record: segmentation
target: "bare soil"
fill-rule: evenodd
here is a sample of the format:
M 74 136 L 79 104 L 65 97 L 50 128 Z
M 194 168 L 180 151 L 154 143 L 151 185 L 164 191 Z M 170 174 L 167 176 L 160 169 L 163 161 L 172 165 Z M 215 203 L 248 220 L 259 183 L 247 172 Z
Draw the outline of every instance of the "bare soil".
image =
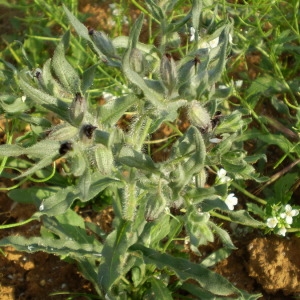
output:
M 231 255 L 216 266 L 215 271 L 224 276 L 238 287 L 252 293 L 261 292 L 264 296 L 260 299 L 294 299 L 294 296 L 300 296 L 300 258 L 299 254 L 300 244 L 300 239 L 295 237 L 283 238 L 272 235 L 264 236 L 259 232 L 234 237 L 234 243 L 238 248 Z M 88 299 L 83 294 L 97 295 L 92 285 L 82 277 L 74 264 L 60 260 L 57 256 L 41 252 L 31 254 L 16 251 L 11 247 L 3 248 L 4 255 L 0 255 L 0 300 L 29 299 L 33 300 L 48 299 L 67 299 L 69 292 L 76 299 Z M 33 205 L 16 204 L 9 199 L 5 193 L 0 193 L 0 224 L 19 222 L 28 218 L 34 213 L 35 209 Z M 0 239 L 9 235 L 35 236 L 39 234 L 40 224 L 36 221 L 23 226 L 4 230 L 0 230 Z M 99 215 L 85 216 L 98 224 L 104 229 L 110 231 L 111 211 L 107 211 L 107 216 Z M 210 253 L 218 245 L 210 245 Z M 51 296 L 54 292 L 58 294 Z

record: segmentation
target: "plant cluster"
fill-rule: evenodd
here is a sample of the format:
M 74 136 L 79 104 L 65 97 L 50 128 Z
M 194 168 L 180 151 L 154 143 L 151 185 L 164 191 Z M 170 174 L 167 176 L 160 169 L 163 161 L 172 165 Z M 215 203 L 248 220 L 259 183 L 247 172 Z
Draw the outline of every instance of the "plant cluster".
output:
M 64 11 L 77 34 L 76 38 L 67 30 L 56 47 L 53 56 L 46 61 L 41 68 L 14 70 L 15 79 L 21 90 L 17 95 L 3 95 L 0 104 L 8 118 L 16 118 L 31 125 L 31 130 L 15 140 L 0 146 L 3 176 L 11 177 L 8 169 L 22 171 L 15 179 L 20 181 L 8 195 L 13 199 L 30 198 L 39 210 L 27 222 L 38 219 L 42 221 L 41 237 L 8 236 L 0 241 L 0 246 L 13 245 L 16 249 L 29 252 L 44 251 L 73 259 L 85 277 L 93 283 L 100 297 L 108 299 L 151 299 L 171 299 L 184 290 L 202 299 L 218 299 L 223 297 L 255 300 L 259 297 L 238 289 L 224 278 L 209 269 L 228 256 L 235 247 L 228 232 L 220 225 L 222 220 L 257 228 L 271 230 L 277 226 L 279 234 L 284 235 L 299 211 L 286 204 L 283 209 L 274 206 L 268 214 L 257 205 L 249 205 L 248 209 L 260 218 L 255 219 L 243 208 L 232 189 L 244 189 L 238 184 L 250 179 L 262 184 L 268 179 L 256 173 L 253 165 L 266 159 L 264 152 L 248 156 L 243 143 L 254 135 L 253 130 L 247 138 L 245 133 L 252 119 L 253 108 L 250 104 L 229 110 L 227 100 L 231 94 L 237 95 L 237 87 L 233 85 L 223 86 L 221 82 L 228 57 L 234 44 L 233 24 L 230 18 L 218 18 L 218 8 L 212 9 L 213 1 L 194 0 L 188 13 L 174 16 L 171 12 L 180 8 L 182 1 L 147 1 L 147 16 L 159 25 L 159 44 L 139 42 L 142 27 L 146 20 L 143 13 L 136 19 L 129 35 L 110 38 L 103 32 L 84 26 L 64 5 Z M 120 92 L 102 105 L 95 104 L 90 95 L 100 65 L 115 70 L 123 79 L 118 85 Z M 110 233 L 106 233 L 92 223 L 86 222 L 71 207 L 79 202 L 85 204 L 92 202 L 103 208 L 108 204 L 112 206 L 115 215 Z M 71 38 L 85 41 L 88 55 L 96 55 L 98 61 L 81 73 L 66 57 Z M 223 246 L 200 263 L 192 263 L 184 248 L 200 256 L 201 246 L 214 241 L 217 235 Z M 152 159 L 151 145 L 156 143 L 169 150 L 167 159 L 157 162 Z M 157 142 L 150 138 L 164 124 L 173 129 L 173 135 Z M 27 180 L 47 182 L 47 186 L 23 190 L 21 184 Z M 131 116 L 125 129 L 117 125 L 124 116 Z M 188 125 L 185 130 L 180 129 L 181 116 L 186 117 Z M 55 170 L 58 162 L 63 170 L 59 173 Z M 267 204 L 257 197 L 259 204 Z M 54 114 L 55 124 L 50 121 Z

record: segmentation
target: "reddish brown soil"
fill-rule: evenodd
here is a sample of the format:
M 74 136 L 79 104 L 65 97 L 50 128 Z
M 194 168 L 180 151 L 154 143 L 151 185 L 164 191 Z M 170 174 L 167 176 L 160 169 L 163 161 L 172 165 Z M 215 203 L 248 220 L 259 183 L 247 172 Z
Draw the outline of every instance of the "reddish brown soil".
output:
M 48 299 L 56 299 L 61 300 L 66 299 L 68 295 L 59 295 L 59 293 L 70 293 L 75 294 L 77 293 L 96 294 L 91 284 L 81 276 L 77 270 L 76 265 L 65 262 L 56 256 L 41 252 L 31 254 L 22 252 L 15 251 L 12 247 L 5 247 L 0 255 L 0 299 L 3 300 L 29 299 L 33 300 Z M 18 222 L 26 219 L 31 216 L 35 209 L 32 205 L 16 204 L 11 201 L 4 193 L 0 193 L 0 224 L 5 224 Z M 23 226 L 9 229 L 0 230 L 0 239 L 6 236 L 11 235 L 33 236 L 39 234 L 40 224 L 37 222 L 32 222 Z M 83 296 L 79 296 L 73 299 L 88 299 Z M 51 293 L 58 293 L 56 296 L 50 296 Z
M 239 237 L 234 240 L 235 244 L 239 248 L 226 259 L 217 265 L 215 270 L 227 278 L 239 288 L 255 293 L 261 292 L 264 296 L 260 299 L 295 299 L 291 296 L 300 296 L 300 258 L 299 254 L 300 244 L 300 239 L 295 237 L 287 238 L 281 238 L 273 235 L 265 237 L 258 233 Z M 80 293 L 96 295 L 95 291 L 90 283 L 81 276 L 75 265 L 62 261 L 56 256 L 41 252 L 30 254 L 16 251 L 10 247 L 3 248 L 5 255 L 0 256 L 0 300 L 29 299 L 66 299 L 68 295 L 59 293 L 69 293 L 73 294 Z M 1 209 L 0 220 L 1 224 L 18 222 L 31 216 L 35 209 L 32 205 L 16 204 L 6 197 L 5 193 L 0 193 L 0 205 Z M 38 235 L 40 226 L 39 222 L 33 222 L 23 226 L 4 230 L 0 230 L 0 239 L 8 235 L 18 235 L 29 236 Z M 111 211 L 107 211 L 107 218 L 100 215 L 95 218 L 90 216 L 89 221 L 100 222 L 103 229 L 110 230 Z M 79 295 L 73 299 L 88 299 L 82 295 Z M 58 293 L 55 296 L 50 296 L 51 293 Z

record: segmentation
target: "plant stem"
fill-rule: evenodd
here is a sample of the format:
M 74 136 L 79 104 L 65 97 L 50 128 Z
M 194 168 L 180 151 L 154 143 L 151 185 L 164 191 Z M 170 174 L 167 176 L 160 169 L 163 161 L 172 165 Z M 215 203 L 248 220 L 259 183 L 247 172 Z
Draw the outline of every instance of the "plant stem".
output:
M 263 205 L 266 205 L 267 203 L 268 202 L 252 194 L 243 188 L 241 187 L 236 183 L 232 181 L 231 184 L 232 186 L 238 190 L 251 199 Z

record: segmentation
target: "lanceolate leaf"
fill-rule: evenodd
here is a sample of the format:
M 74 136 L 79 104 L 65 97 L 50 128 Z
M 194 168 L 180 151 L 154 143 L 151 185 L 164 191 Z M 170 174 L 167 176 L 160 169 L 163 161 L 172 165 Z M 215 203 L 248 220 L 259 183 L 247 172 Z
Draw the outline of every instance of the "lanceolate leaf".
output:
M 87 27 L 82 24 L 68 9 L 64 4 L 63 7 L 70 22 L 75 29 L 79 36 L 80 36 L 86 40 L 90 43 L 97 54 L 105 61 L 106 61 L 106 59 L 104 55 L 93 42 L 88 32 L 88 31 Z
M 132 222 L 128 221 L 122 221 L 122 222 L 115 231 L 112 232 L 107 238 L 102 253 L 104 260 L 104 262 L 100 264 L 98 276 L 99 278 L 99 283 L 106 294 L 123 274 L 124 276 L 131 266 L 128 263 L 128 248 L 137 241 L 137 233 L 131 231 Z
M 136 46 L 141 29 L 143 21 L 143 16 L 142 13 L 138 19 L 137 19 L 133 28 L 130 34 L 128 49 L 126 51 L 123 58 L 123 71 L 127 78 L 134 84 L 142 90 L 145 96 L 155 107 L 159 108 L 163 108 L 163 101 L 164 99 L 162 95 L 157 93 L 156 91 L 148 87 L 143 78 L 139 74 L 132 70 L 130 63 L 130 58 L 131 50 L 136 47 Z
M 206 155 L 206 150 L 204 142 L 200 132 L 196 127 L 190 126 L 188 130 L 182 138 L 178 142 L 173 148 L 172 158 L 179 158 L 179 162 L 175 170 L 171 172 L 170 177 L 171 177 L 171 181 L 169 185 L 172 189 L 174 194 L 176 194 L 190 181 L 192 176 L 200 171 L 204 167 L 204 163 Z
M 20 73 L 20 77 L 19 82 L 20 88 L 22 89 L 26 96 L 30 97 L 34 102 L 55 113 L 59 116 L 64 120 L 68 120 L 68 104 L 65 102 L 57 98 L 45 93 L 44 92 L 33 87 L 29 84 L 28 84 L 26 79 L 25 78 L 26 74 L 23 72 L 24 73 Z
M 228 45 L 229 33 L 230 27 L 226 26 L 223 31 L 220 37 L 221 39 L 222 37 L 222 43 L 217 55 L 218 57 L 218 61 L 215 67 L 208 71 L 209 76 L 208 78 L 208 82 L 210 86 L 216 82 L 221 76 L 224 69 L 225 64 L 226 60 L 227 46 Z
M 78 92 L 81 92 L 81 82 L 79 77 L 77 73 L 67 60 L 65 56 L 66 46 L 68 43 L 68 41 L 70 33 L 68 30 L 63 37 L 61 41 L 56 48 L 52 60 L 52 66 L 56 75 L 58 76 L 60 82 L 66 90 L 74 94 Z
M 106 124 L 112 126 L 121 118 L 130 107 L 138 102 L 138 98 L 135 95 L 131 94 L 127 96 L 118 97 L 117 99 L 109 101 L 109 102 L 103 105 L 99 106 L 98 110 L 98 114 L 100 119 L 103 124 Z
M 63 7 L 66 14 L 70 22 L 75 29 L 79 36 L 80 36 L 88 41 L 92 42 L 90 36 L 89 36 L 87 27 L 82 24 L 68 9 L 63 3 Z
M 238 210 L 240 211 L 228 211 L 227 213 L 230 218 L 233 222 L 239 223 L 247 226 L 256 227 L 265 226 L 265 223 L 257 221 L 258 220 L 253 219 L 247 211 L 243 210 Z
M 90 256 L 94 257 L 100 254 L 102 249 L 102 246 L 89 243 L 85 244 L 76 242 L 76 241 L 68 239 L 57 239 L 41 237 L 37 237 L 27 238 L 20 236 L 9 236 L 0 240 L 0 246 L 5 246 L 12 245 L 16 250 L 30 253 L 40 251 L 51 253 L 58 255 L 65 256 L 72 256 L 76 257 L 85 256 Z
M 0 156 L 4 157 L 19 156 L 23 154 L 24 154 L 24 148 L 19 146 L 15 144 L 11 145 L 12 144 L 5 144 L 0 146 Z
M 37 171 L 42 169 L 48 166 L 54 161 L 57 156 L 56 154 L 52 154 L 54 155 L 46 156 L 44 157 L 35 164 L 30 168 L 24 172 L 20 175 L 14 178 L 16 179 L 16 180 L 33 174 Z
M 81 89 L 84 94 L 92 85 L 94 80 L 96 68 L 98 67 L 98 63 L 96 63 L 84 71 L 82 75 L 82 80 Z
M 59 98 L 71 98 L 73 97 L 70 92 L 63 88 L 63 86 L 54 78 L 52 74 L 51 67 L 52 60 L 48 59 L 44 65 L 43 68 L 40 80 L 39 81 L 45 92 Z
M 163 281 L 154 277 L 151 277 L 149 281 L 147 282 L 151 284 L 151 285 L 150 289 L 148 289 L 144 296 L 145 298 L 143 299 L 150 299 L 155 295 L 155 299 L 173 300 L 173 298 L 170 291 L 166 286 Z M 147 296 L 151 297 L 151 298 L 147 298 Z
M 141 153 L 129 147 L 125 146 L 126 147 L 123 147 L 120 153 L 120 155 L 117 161 L 130 167 L 135 167 L 135 168 L 150 172 L 158 172 L 158 169 L 153 161 L 150 156 Z
M 71 206 L 75 199 L 79 199 L 83 201 L 87 201 L 93 198 L 97 195 L 107 187 L 113 185 L 121 186 L 124 184 L 117 179 L 104 176 L 96 172 L 92 174 L 91 179 L 91 183 L 89 188 L 85 199 L 81 199 L 81 192 L 78 186 L 69 186 L 65 188 L 60 190 L 49 198 L 44 199 L 43 204 L 43 210 L 40 211 L 41 214 L 46 214 L 49 216 L 53 216 L 65 213 L 70 206 Z
M 167 254 L 156 251 L 139 244 L 134 244 L 136 245 L 131 246 L 129 250 L 141 252 L 146 263 L 155 265 L 161 269 L 166 268 L 166 267 L 174 271 L 179 278 L 184 281 L 190 279 L 196 280 L 202 287 L 211 292 L 217 295 L 227 296 L 234 294 L 240 294 L 239 290 L 233 286 L 230 282 L 220 275 L 211 271 L 204 267 L 181 258 L 177 258 Z

